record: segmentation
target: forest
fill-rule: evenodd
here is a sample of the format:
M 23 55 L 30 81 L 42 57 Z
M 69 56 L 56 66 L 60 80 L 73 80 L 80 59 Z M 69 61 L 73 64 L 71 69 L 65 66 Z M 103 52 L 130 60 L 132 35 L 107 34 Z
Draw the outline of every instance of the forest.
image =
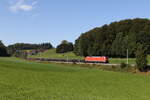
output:
M 81 34 L 81 36 L 77 39 L 76 39 L 74 47 L 74 52 L 76 55 L 85 56 L 99 56 L 118 57 L 122 58 L 126 57 L 127 49 L 130 57 L 135 57 L 137 48 L 140 44 L 144 45 L 144 49 L 146 49 L 146 54 L 149 54 L 150 52 L 150 51 L 148 51 L 150 48 L 150 21 L 149 19 L 145 19 L 137 18 L 135 19 L 130 19 L 122 20 L 118 22 L 114 22 L 108 25 L 104 25 L 101 27 L 97 27 L 87 32 Z

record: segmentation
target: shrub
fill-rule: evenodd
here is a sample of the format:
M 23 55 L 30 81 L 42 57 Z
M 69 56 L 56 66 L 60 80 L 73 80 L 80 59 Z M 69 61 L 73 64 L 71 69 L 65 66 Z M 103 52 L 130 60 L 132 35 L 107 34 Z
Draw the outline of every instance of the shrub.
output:
M 127 67 L 128 65 L 125 63 L 121 63 L 120 66 L 122 69 Z
M 64 53 L 68 52 L 73 51 L 73 47 L 74 48 L 72 43 L 71 42 L 63 41 L 62 42 L 60 45 L 58 45 L 56 49 L 56 53 Z
M 136 54 L 136 64 L 137 68 L 141 71 L 144 71 L 146 69 L 148 61 L 147 60 L 146 49 L 144 45 L 142 44 L 138 44 L 138 46 Z
M 27 58 L 27 52 L 22 50 L 17 50 L 14 54 L 13 56 L 25 59 Z

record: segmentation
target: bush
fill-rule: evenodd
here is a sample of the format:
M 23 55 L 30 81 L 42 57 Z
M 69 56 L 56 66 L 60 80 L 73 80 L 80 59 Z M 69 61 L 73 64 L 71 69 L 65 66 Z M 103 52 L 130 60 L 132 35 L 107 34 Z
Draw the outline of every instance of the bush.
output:
M 147 59 L 146 50 L 147 50 L 143 44 L 138 44 L 138 46 L 136 54 L 136 64 L 137 68 L 141 71 L 144 71 L 147 67 L 147 63 L 148 63 Z
M 74 48 L 72 43 L 66 41 L 62 41 L 62 43 L 61 44 L 57 46 L 56 51 L 56 53 L 64 53 L 68 52 L 73 51 L 73 47 Z
M 122 69 L 127 67 L 128 65 L 125 63 L 121 63 L 120 66 Z
M 13 56 L 25 59 L 27 58 L 27 52 L 22 50 L 17 50 L 14 54 Z

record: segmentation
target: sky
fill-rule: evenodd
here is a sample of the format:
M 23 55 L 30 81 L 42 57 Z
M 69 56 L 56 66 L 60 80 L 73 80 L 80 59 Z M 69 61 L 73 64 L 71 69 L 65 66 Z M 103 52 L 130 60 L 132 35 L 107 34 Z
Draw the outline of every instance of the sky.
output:
M 36 43 L 51 42 L 53 46 L 57 47 L 56 46 L 61 43 L 62 40 L 67 40 L 71 42 L 73 42 L 83 33 L 92 29 L 96 27 L 99 27 L 105 24 L 110 24 L 111 22 L 132 18 L 150 18 L 150 0 L 0 0 L 0 40 L 2 40 L 5 45 L 9 45 L 15 43 Z

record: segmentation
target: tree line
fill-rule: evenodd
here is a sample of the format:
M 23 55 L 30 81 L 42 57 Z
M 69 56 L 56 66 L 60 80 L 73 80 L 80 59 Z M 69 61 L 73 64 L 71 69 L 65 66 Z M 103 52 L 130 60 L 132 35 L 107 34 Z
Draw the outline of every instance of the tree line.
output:
M 145 19 L 135 18 L 137 19 L 132 19 L 122 20 L 118 22 L 114 22 L 108 25 L 103 25 L 105 26 L 95 28 L 89 31 L 82 34 L 81 35 L 75 42 L 75 46 L 74 51 L 76 55 L 85 56 L 100 56 L 119 57 L 126 57 L 127 50 L 128 48 L 129 53 L 129 57 L 135 57 L 136 55 L 136 51 L 138 47 L 139 44 L 145 45 L 143 46 L 147 48 L 145 53 L 149 54 L 150 52 L 150 51 L 148 51 L 150 48 L 150 21 L 149 19 Z
M 0 42 L 0 56 L 13 56 L 18 57 L 25 58 L 27 57 L 27 53 L 26 50 L 45 50 L 54 48 L 51 43 L 46 43 L 36 44 L 22 43 L 18 43 L 11 45 L 10 45 L 6 47 L 2 42 L 1 40 Z M 68 52 L 73 51 L 74 48 L 73 43 L 66 41 L 68 40 L 63 40 L 56 48 L 56 53 L 64 53 Z
M 35 44 L 21 43 L 15 43 L 17 44 L 9 45 L 7 48 L 8 54 L 13 55 L 17 50 L 17 52 L 21 50 L 33 50 L 34 49 L 35 50 L 42 49 L 46 50 L 44 49 L 52 49 L 53 47 L 51 43 L 45 43 L 39 44 Z

